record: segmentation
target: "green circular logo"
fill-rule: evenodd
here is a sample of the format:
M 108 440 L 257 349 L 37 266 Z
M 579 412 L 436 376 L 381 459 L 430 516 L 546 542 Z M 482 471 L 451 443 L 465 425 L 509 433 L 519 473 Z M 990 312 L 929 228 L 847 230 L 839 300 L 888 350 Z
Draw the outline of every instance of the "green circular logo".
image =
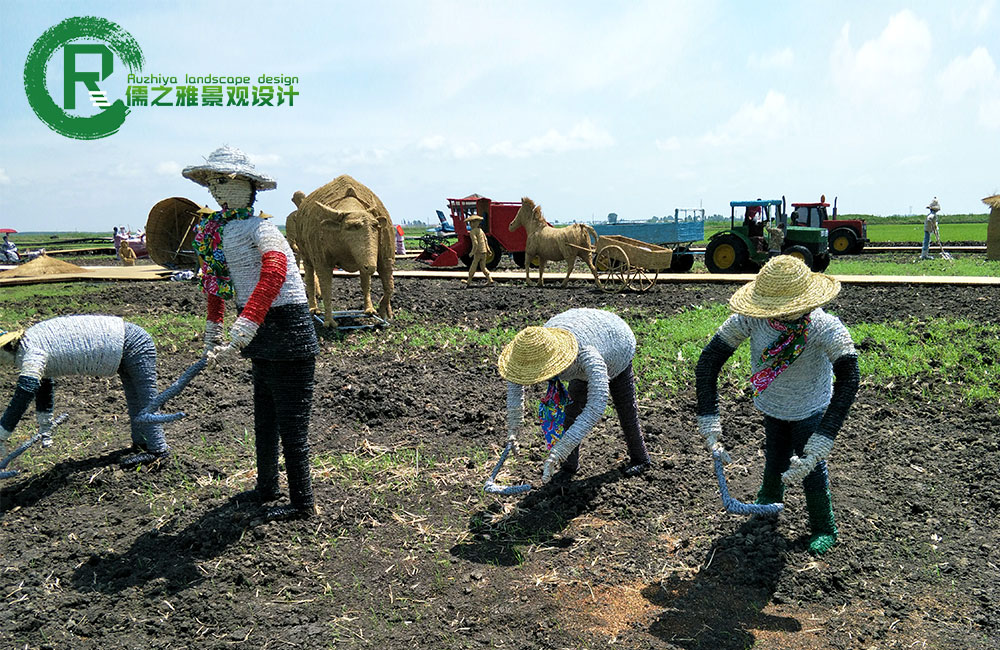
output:
M 68 18 L 43 33 L 32 46 L 25 63 L 24 82 L 27 99 L 35 114 L 52 130 L 66 137 L 85 140 L 92 140 L 114 135 L 122 125 L 129 111 L 121 98 L 111 103 L 97 84 L 114 73 L 114 54 L 118 57 L 133 74 L 141 72 L 144 61 L 141 49 L 133 37 L 116 23 L 99 17 L 87 16 Z M 46 82 L 46 70 L 49 62 L 61 47 L 63 51 L 63 105 L 59 105 L 49 93 Z M 92 103 L 101 108 L 99 113 L 88 116 L 77 116 L 67 112 L 76 109 L 75 94 L 79 83 L 84 84 L 90 94 Z M 99 55 L 101 69 L 97 71 L 77 70 L 76 58 L 80 54 Z M 100 42 L 76 43 L 83 40 Z

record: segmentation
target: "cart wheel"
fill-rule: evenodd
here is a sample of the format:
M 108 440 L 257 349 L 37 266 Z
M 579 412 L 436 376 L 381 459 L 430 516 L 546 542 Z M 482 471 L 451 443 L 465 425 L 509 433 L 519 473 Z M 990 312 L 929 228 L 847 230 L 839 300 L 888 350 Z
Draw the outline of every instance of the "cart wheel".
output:
M 645 292 L 652 288 L 655 284 L 658 276 L 658 271 L 648 271 L 642 268 L 637 267 L 632 270 L 629 281 L 629 288 L 639 292 Z
M 599 250 L 594 265 L 599 269 L 602 287 L 605 292 L 621 291 L 629 287 L 631 270 L 627 255 L 621 247 L 616 245 L 608 245 Z

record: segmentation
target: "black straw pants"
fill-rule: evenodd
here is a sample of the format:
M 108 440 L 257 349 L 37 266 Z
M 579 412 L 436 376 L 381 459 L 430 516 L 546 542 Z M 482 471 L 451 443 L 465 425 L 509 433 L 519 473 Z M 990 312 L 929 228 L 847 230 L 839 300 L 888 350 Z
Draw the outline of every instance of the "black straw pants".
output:
M 258 473 L 257 489 L 263 494 L 278 492 L 278 443 L 280 439 L 285 461 L 291 505 L 297 508 L 307 508 L 314 504 L 310 477 L 308 433 L 315 369 L 315 357 L 283 360 L 252 359 L 254 391 L 254 411 L 255 441 Z
M 631 362 L 628 367 L 610 381 L 609 388 L 611 399 L 623 430 L 629 456 L 629 466 L 650 462 L 639 422 L 633 370 Z M 573 380 L 569 383 L 568 390 L 571 402 L 567 405 L 563 429 L 567 431 L 586 406 L 588 382 L 580 380 Z M 562 465 L 562 470 L 572 473 L 578 471 L 580 446 L 577 446 Z

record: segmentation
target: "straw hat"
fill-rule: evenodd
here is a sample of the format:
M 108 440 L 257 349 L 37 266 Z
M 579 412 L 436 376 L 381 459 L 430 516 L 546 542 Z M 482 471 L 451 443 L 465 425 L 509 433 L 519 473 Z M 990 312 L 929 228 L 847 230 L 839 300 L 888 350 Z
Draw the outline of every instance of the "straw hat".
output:
M 520 385 L 529 385 L 550 379 L 571 365 L 578 355 L 578 343 L 575 336 L 567 330 L 558 328 L 531 326 L 518 333 L 515 337 L 502 351 L 498 362 L 499 372 L 504 379 Z
M 474 214 L 467 217 L 466 218 L 466 222 L 478 222 L 483 220 L 483 216 L 476 214 Z
M 759 272 L 755 279 L 736 291 L 728 303 L 734 312 L 751 317 L 781 319 L 808 313 L 834 299 L 840 291 L 840 283 L 832 277 L 821 273 L 814 273 L 798 258 L 787 255 L 780 255 L 769 260 Z
M 17 330 L 8 332 L 0 330 L 0 347 L 2 347 L 13 341 L 17 341 L 23 334 L 25 330 Z
M 275 180 L 265 175 L 258 173 L 247 155 L 238 149 L 225 145 L 211 153 L 204 164 L 185 167 L 182 172 L 183 176 L 203 186 L 207 187 L 211 178 L 220 175 L 225 175 L 235 178 L 240 177 L 251 181 L 257 191 L 270 190 L 275 189 L 277 185 Z
M 936 212 L 940 211 L 940 206 L 938 201 L 935 197 L 929 204 L 926 209 Z

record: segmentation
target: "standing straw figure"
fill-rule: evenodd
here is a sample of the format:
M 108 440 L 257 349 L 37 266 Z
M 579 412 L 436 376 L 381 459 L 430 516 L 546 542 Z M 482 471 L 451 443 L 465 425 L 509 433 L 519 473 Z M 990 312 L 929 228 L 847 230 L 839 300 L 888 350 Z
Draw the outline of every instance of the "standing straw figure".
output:
M 110 376 L 117 373 L 121 379 L 126 398 L 131 424 L 131 437 L 134 454 L 120 460 L 123 466 L 132 467 L 141 463 L 150 463 L 168 456 L 169 452 L 160 423 L 137 423 L 134 419 L 157 394 L 156 349 L 151 336 L 139 326 L 114 316 L 73 315 L 58 317 L 43 321 L 25 330 L 0 333 L 0 360 L 17 368 L 19 376 L 14 395 L 0 420 L 0 457 L 6 455 L 1 449 L 34 398 L 36 409 L 36 419 L 44 448 L 52 444 L 50 432 L 53 423 L 55 377 L 74 376 Z
M 481 270 L 487 280 L 487 286 L 495 284 L 486 265 L 486 257 L 491 250 L 484 232 L 481 227 L 484 217 L 483 213 L 487 211 L 488 200 L 481 199 L 477 204 L 477 213 L 469 216 L 466 220 L 470 227 L 471 250 L 473 257 L 469 270 L 468 280 L 462 280 L 466 287 L 470 286 L 477 269 Z
M 753 281 L 737 290 L 728 302 L 735 313 L 724 322 L 700 355 L 696 370 L 698 426 L 710 451 L 719 451 L 724 463 L 730 460 L 719 439 L 722 433 L 716 386 L 720 370 L 744 339 L 750 339 L 754 404 L 764 414 L 765 440 L 765 468 L 756 503 L 767 504 L 783 501 L 784 485 L 803 483 L 811 532 L 809 550 L 818 555 L 833 547 L 838 536 L 829 492 L 826 460 L 857 392 L 860 380 L 856 352 L 851 336 L 841 321 L 820 308 L 835 298 L 840 290 L 840 283 L 830 276 L 811 272 L 801 260 L 783 254 L 768 261 Z
M 501 353 L 498 364 L 501 376 L 507 380 L 507 409 L 508 443 L 514 445 L 523 424 L 524 387 L 547 380 L 549 386 L 538 411 L 549 452 L 543 467 L 542 483 L 548 483 L 557 467 L 569 477 L 578 471 L 580 443 L 602 417 L 610 395 L 624 433 L 629 457 L 623 472 L 628 476 L 640 474 L 649 467 L 650 461 L 639 422 L 632 363 L 636 348 L 636 340 L 630 327 L 615 314 L 599 310 L 578 307 L 554 316 L 541 327 L 533 326 L 520 331 Z
M 929 252 L 930 243 L 932 234 L 940 239 L 938 227 L 937 214 L 941 209 L 938 201 L 935 196 L 927 207 L 929 212 L 925 219 L 924 228 L 924 235 L 920 259 L 926 261 L 934 258 Z
M 122 241 L 120 245 L 118 253 L 122 262 L 122 266 L 134 266 L 137 258 L 136 254 L 129 245 L 127 241 Z
M 316 355 L 320 352 L 303 285 L 292 251 L 276 226 L 252 210 L 257 192 L 276 188 L 276 181 L 257 172 L 247 156 L 239 150 L 225 146 L 213 152 L 204 164 L 184 168 L 183 176 L 208 188 L 222 210 L 207 214 L 198 225 L 193 245 L 200 259 L 202 291 L 207 295 L 208 311 L 205 333 L 206 350 L 212 359 L 237 351 L 252 361 L 255 443 L 258 473 L 256 487 L 245 495 L 262 504 L 279 499 L 278 464 L 279 438 L 283 449 L 291 504 L 269 508 L 265 515 L 268 520 L 310 517 L 315 511 L 309 466 L 308 437 Z M 230 331 L 230 343 L 222 345 L 225 298 L 235 297 L 238 315 Z

